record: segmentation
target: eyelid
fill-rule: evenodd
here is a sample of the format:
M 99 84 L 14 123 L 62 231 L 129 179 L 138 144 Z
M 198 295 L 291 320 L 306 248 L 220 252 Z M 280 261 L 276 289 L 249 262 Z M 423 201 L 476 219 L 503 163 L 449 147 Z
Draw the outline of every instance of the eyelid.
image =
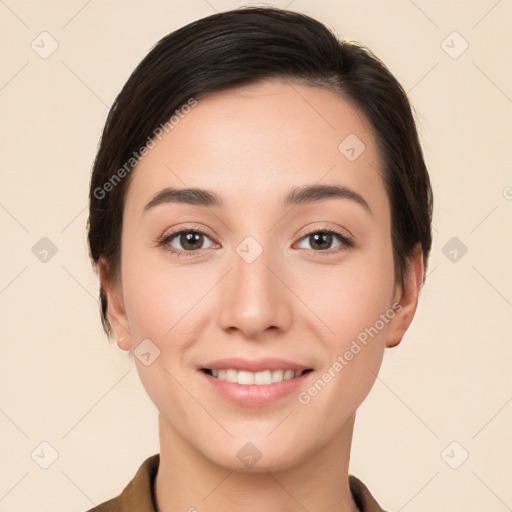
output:
M 173 231 L 169 232 L 165 232 L 161 237 L 159 237 L 156 243 L 157 246 L 161 246 L 165 249 L 172 253 L 179 255 L 188 255 L 186 256 L 196 255 L 202 252 L 207 249 L 199 249 L 191 251 L 186 251 L 172 247 L 170 245 L 170 241 L 177 237 L 179 235 L 183 233 L 188 233 L 192 232 L 203 235 L 211 239 L 211 240 L 214 245 L 218 245 L 213 236 L 207 230 L 203 228 L 199 228 L 191 226 L 185 226 Z
M 344 228 L 338 227 L 334 227 L 327 225 L 320 226 L 311 228 L 305 228 L 299 232 L 298 236 L 300 240 L 306 236 L 319 232 L 325 232 L 336 233 L 348 240 L 353 241 L 354 237 L 350 231 Z

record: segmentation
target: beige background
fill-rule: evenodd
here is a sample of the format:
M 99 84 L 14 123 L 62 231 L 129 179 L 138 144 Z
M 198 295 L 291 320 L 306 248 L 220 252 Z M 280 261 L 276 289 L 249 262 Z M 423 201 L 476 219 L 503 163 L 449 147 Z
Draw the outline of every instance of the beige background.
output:
M 0 0 L 1 65 L 0 69 L 1 149 L 0 227 L 2 235 L 0 275 L 0 313 L 2 344 L 0 363 L 0 512 L 83 511 L 120 493 L 145 458 L 158 451 L 157 412 L 140 384 L 133 360 L 102 334 L 97 299 L 98 283 L 89 263 L 86 244 L 87 196 L 91 165 L 108 108 L 137 63 L 162 36 L 195 19 L 244 4 L 236 0 L 140 1 L 67 0 L 48 2 Z M 511 0 L 451 1 L 415 0 L 376 1 L 282 0 L 273 4 L 313 15 L 347 38 L 364 42 L 384 60 L 409 93 L 417 111 L 421 134 L 435 193 L 435 236 L 428 278 L 414 323 L 399 348 L 388 350 L 376 385 L 358 412 L 350 471 L 362 479 L 385 509 L 392 511 L 503 511 L 512 509 L 512 416 L 511 355 L 512 281 L 511 259 L 512 207 L 511 136 L 512 120 L 512 4 Z M 43 263 L 31 250 L 45 236 L 57 247 L 57 253 Z M 51 452 L 44 440 L 58 452 L 58 459 L 46 470 L 39 466 Z M 454 261 L 453 243 L 464 244 L 469 250 Z M 43 59 L 53 43 L 58 42 L 57 51 Z

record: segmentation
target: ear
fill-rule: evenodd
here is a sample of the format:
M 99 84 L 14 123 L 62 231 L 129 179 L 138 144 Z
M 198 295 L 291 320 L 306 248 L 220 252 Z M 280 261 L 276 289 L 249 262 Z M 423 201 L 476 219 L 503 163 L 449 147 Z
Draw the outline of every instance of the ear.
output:
M 396 313 L 394 318 L 389 322 L 386 334 L 386 346 L 389 348 L 397 346 L 401 341 L 413 319 L 418 305 L 419 294 L 423 281 L 423 254 L 421 245 L 419 242 L 415 247 L 412 254 L 407 258 L 406 265 L 406 273 L 404 277 L 404 286 L 397 285 L 394 297 L 393 304 L 401 304 L 395 308 Z
M 109 271 L 109 266 L 104 257 L 100 257 L 98 264 L 98 272 L 100 283 L 107 299 L 107 305 L 106 316 L 112 328 L 117 339 L 117 343 L 120 348 L 129 352 L 132 348 L 130 332 L 123 300 L 122 289 L 120 281 L 116 283 L 112 278 Z

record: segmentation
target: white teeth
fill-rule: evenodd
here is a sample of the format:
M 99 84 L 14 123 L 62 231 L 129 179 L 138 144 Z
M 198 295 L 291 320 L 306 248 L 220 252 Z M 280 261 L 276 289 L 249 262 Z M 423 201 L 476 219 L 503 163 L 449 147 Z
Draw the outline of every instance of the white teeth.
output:
M 225 375 L 225 379 L 229 382 L 233 383 L 237 383 L 238 373 L 236 370 L 232 369 L 227 369 Z
M 233 372 L 235 375 L 238 374 L 238 379 L 234 381 L 240 383 L 238 384 L 246 385 L 250 385 L 254 384 L 254 381 L 255 375 L 253 372 L 245 371 L 241 371 L 237 372 L 236 370 L 228 370 L 228 372 Z
M 295 377 L 295 372 L 292 370 L 286 370 L 284 373 L 284 380 L 289 380 Z
M 264 371 L 258 372 L 254 374 L 254 384 L 263 385 L 267 385 L 272 383 L 272 373 L 269 369 Z
M 300 376 L 304 372 L 301 370 L 285 370 L 281 369 L 275 370 L 265 370 L 258 372 L 254 372 L 232 369 L 212 369 L 211 372 L 213 377 L 233 383 L 237 383 L 243 385 L 267 385 L 280 382 L 284 380 L 289 380 Z
M 272 371 L 272 382 L 280 382 L 283 380 L 284 370 L 276 370 Z

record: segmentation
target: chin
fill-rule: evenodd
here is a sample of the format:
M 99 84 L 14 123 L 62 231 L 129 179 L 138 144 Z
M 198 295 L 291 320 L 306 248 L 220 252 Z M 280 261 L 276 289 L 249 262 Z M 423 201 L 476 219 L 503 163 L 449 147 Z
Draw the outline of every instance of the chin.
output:
M 301 454 L 297 452 L 296 445 L 288 447 L 281 445 L 280 450 L 269 441 L 262 439 L 261 442 L 256 441 L 253 443 L 249 441 L 233 441 L 230 446 L 222 446 L 218 452 L 212 453 L 202 453 L 207 458 L 214 464 L 225 469 L 235 472 L 242 473 L 252 473 L 256 474 L 261 473 L 274 472 L 286 470 L 299 463 L 301 459 Z M 303 453 L 302 459 L 306 458 L 307 454 Z

